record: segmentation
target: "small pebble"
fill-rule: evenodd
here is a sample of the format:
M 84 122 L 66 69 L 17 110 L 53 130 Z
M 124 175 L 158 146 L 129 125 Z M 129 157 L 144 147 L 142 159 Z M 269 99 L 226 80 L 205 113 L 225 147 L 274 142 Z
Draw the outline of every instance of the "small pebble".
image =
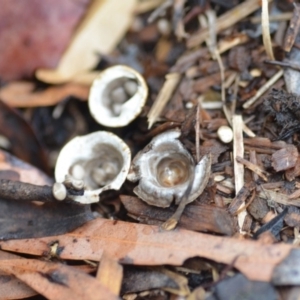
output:
M 218 128 L 217 134 L 220 140 L 224 143 L 228 143 L 232 142 L 233 138 L 233 133 L 232 129 L 228 126 L 222 126 Z
M 57 183 L 54 183 L 52 190 L 53 195 L 56 200 L 60 201 L 64 200 L 67 196 L 67 190 L 64 184 L 56 182 Z

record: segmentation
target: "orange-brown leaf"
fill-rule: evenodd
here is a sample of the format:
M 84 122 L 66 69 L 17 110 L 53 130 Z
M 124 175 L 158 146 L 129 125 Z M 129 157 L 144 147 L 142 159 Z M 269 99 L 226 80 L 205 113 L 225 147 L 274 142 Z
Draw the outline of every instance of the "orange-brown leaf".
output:
M 50 243 L 56 240 L 61 248 L 60 257 L 64 259 L 87 259 L 99 261 L 104 251 L 108 252 L 110 257 L 126 264 L 145 265 L 160 265 L 164 264 L 181 265 L 187 258 L 198 256 L 226 264 L 232 264 L 250 279 L 254 280 L 269 281 L 275 266 L 283 260 L 290 252 L 292 246 L 283 244 L 271 245 L 263 245 L 256 241 L 220 237 L 178 229 L 174 231 L 162 231 L 159 227 L 104 219 L 96 219 L 68 234 L 53 237 L 34 239 L 5 241 L 0 243 L 2 249 L 38 255 L 42 255 L 49 252 Z

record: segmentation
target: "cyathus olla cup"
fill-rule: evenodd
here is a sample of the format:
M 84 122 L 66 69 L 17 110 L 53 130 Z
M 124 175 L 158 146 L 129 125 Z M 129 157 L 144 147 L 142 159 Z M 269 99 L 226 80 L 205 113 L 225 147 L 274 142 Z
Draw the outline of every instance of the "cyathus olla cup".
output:
M 116 65 L 101 72 L 99 75 L 94 81 L 90 90 L 89 99 L 88 103 L 90 112 L 94 119 L 100 124 L 109 127 L 122 127 L 127 125 L 135 119 L 141 112 L 147 99 L 148 93 L 148 87 L 142 75 L 130 67 L 123 65 Z
M 175 203 L 178 204 L 187 190 L 191 183 L 191 189 L 188 196 L 187 203 L 194 201 L 203 191 L 209 180 L 211 164 L 210 156 L 204 156 L 199 163 L 196 164 L 192 156 L 178 139 L 181 133 L 179 129 L 168 131 L 156 136 L 143 150 L 139 152 L 133 160 L 127 179 L 134 182 L 139 181 L 138 186 L 134 188 L 134 193 L 147 203 L 151 205 L 162 207 L 168 207 L 175 199 Z
M 76 201 L 85 204 L 91 203 L 99 201 L 99 195 L 106 190 L 118 190 L 124 182 L 129 171 L 131 160 L 131 153 L 129 148 L 125 142 L 113 133 L 104 131 L 99 131 L 84 136 L 76 137 L 67 143 L 62 149 L 57 160 L 55 170 L 55 178 L 57 182 L 65 182 L 66 178 L 75 182 L 81 182 L 84 189 L 84 196 L 70 196 Z

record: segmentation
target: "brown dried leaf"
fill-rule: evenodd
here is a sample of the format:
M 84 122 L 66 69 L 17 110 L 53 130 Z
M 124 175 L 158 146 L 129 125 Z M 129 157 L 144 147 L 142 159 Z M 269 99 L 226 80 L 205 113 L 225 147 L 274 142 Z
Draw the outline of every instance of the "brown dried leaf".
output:
M 22 81 L 16 81 L 8 84 L 0 89 L 0 97 L 4 102 L 13 107 L 28 107 L 47 106 L 51 106 L 56 104 L 68 97 L 73 96 L 81 100 L 87 100 L 89 92 L 89 86 L 73 83 L 62 85 L 50 87 L 44 90 L 40 91 L 34 91 L 35 87 L 34 83 Z
M 39 69 L 36 73 L 37 78 L 44 82 L 53 83 L 62 83 L 68 81 L 79 74 L 84 73 L 88 70 L 94 68 L 99 60 L 101 54 L 108 54 L 112 51 L 124 34 L 131 22 L 134 10 L 136 4 L 136 0 L 118 1 L 120 0 L 106 0 L 102 1 L 93 1 L 88 10 L 83 20 L 75 33 L 72 41 L 62 57 L 59 64 L 55 70 L 45 69 Z
M 26 121 L 22 115 L 15 110 L 10 107 L 6 104 L 0 100 L 0 134 L 4 135 L 11 143 L 11 152 L 19 158 L 36 166 L 46 172 L 49 172 L 49 168 L 48 161 L 45 150 L 37 138 L 30 124 Z
M 29 164 L 28 164 L 12 155 L 0 149 L 0 179 L 7 179 L 11 180 L 24 182 L 39 185 L 49 185 L 53 184 L 53 180 L 40 170 Z
M 182 264 L 186 259 L 197 256 L 213 260 L 220 263 L 231 264 L 251 280 L 270 281 L 274 267 L 288 256 L 293 246 L 284 244 L 263 245 L 254 241 L 220 237 L 178 229 L 174 231 L 162 231 L 159 227 L 104 219 L 96 219 L 70 233 L 60 236 L 46 238 L 4 241 L 0 243 L 1 249 L 37 255 L 44 255 L 50 252 L 50 243 L 56 240 L 61 250 L 59 257 L 63 259 L 87 259 L 99 261 L 104 251 L 108 252 L 112 258 L 116 259 L 125 264 L 146 265 L 159 265 L 163 264 L 178 265 Z M 256 272 L 259 265 L 260 271 Z
M 2 271 L 0 271 L 0 300 L 18 299 L 22 299 L 36 295 L 37 293 L 20 280 L 18 279 L 14 276 L 9 274 Z M 2 251 L 0 251 L 0 261 L 5 260 L 20 258 L 19 256 L 15 255 Z
M 0 27 L 0 51 L 1 55 L 0 66 L 0 74 L 2 80 L 9 80 L 32 76 L 34 71 L 38 68 L 43 67 L 54 68 L 57 64 L 60 57 L 67 45 L 75 27 L 81 18 L 91 0 L 81 0 L 77 1 L 69 0 L 42 0 L 44 1 L 34 0 L 30 1 L 30 5 L 27 1 L 10 0 L 1 2 L 0 18 L 1 22 Z
M 0 269 L 1 270 L 7 273 L 12 274 L 48 299 L 59 300 L 72 299 L 81 300 L 101 300 L 118 299 L 118 297 L 114 296 L 108 289 L 103 286 L 94 278 L 75 268 L 57 263 L 36 260 L 32 259 L 17 258 L 13 259 L 1 260 Z

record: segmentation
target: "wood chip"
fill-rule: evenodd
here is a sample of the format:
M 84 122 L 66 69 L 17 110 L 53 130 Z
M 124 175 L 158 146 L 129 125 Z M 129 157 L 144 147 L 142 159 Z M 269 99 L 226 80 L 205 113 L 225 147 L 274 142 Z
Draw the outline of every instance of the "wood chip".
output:
M 299 154 L 297 148 L 293 145 L 287 145 L 287 147 L 283 149 L 276 151 L 272 156 L 272 165 L 273 167 L 277 172 L 287 170 L 291 168 L 295 167 Z

